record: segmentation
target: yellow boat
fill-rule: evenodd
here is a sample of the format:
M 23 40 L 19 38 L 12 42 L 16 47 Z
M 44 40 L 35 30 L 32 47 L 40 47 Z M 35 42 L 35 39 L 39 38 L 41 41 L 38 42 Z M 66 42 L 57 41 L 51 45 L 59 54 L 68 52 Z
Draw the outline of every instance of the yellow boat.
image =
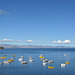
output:
M 15 60 L 10 59 L 7 61 L 12 62 Z
M 44 58 L 44 56 L 40 56 L 40 58 Z
M 1 57 L 1 59 L 6 59 L 8 57 L 3 57 L 5 56 Z
M 54 65 L 53 67 L 48 66 L 49 69 L 54 69 Z
M 70 62 L 65 62 L 65 64 L 70 64 Z

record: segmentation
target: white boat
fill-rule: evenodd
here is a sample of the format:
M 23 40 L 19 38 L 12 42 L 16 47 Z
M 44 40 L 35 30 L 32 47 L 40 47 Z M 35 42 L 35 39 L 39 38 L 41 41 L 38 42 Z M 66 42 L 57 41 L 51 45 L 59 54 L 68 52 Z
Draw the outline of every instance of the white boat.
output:
M 67 54 L 64 54 L 64 56 L 67 56 Z
M 15 60 L 15 58 L 10 58 L 13 60 Z
M 24 58 L 24 56 L 19 57 L 22 58 Z
M 44 59 L 43 62 L 48 62 L 48 59 Z
M 28 60 L 33 59 L 31 55 L 29 58 L 30 59 Z
M 43 54 L 42 54 L 38 57 L 43 57 Z
M 23 61 L 23 58 L 20 58 L 17 60 L 22 61 Z
M 47 65 L 47 63 L 45 62 L 41 63 L 44 65 Z
M 11 62 L 7 61 L 2 62 L 5 64 L 9 64 Z
M 22 61 L 21 64 L 27 64 L 27 61 Z
M 65 67 L 67 65 L 63 63 L 62 65 L 61 63 L 61 67 Z
M 53 62 L 55 61 L 52 60 L 48 61 L 48 63 L 55 63 Z
M 29 59 L 28 63 L 29 62 L 33 62 L 34 60 L 33 59 Z

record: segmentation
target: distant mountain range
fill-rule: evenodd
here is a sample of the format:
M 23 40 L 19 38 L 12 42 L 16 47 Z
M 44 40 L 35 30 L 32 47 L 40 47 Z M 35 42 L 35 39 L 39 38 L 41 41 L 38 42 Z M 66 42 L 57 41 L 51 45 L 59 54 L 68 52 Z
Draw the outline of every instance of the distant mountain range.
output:
M 63 46 L 49 46 L 45 45 L 47 46 L 39 45 L 16 45 L 4 44 L 0 44 L 0 47 L 9 48 L 75 48 L 75 47 Z

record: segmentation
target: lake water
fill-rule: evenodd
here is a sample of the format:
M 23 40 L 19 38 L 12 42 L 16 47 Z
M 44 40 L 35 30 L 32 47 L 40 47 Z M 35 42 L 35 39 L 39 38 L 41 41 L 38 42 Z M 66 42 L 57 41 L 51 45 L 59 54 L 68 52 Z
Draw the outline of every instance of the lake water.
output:
M 7 55 L 7 59 L 0 59 L 0 62 L 4 62 L 2 61 L 7 60 L 13 57 L 13 55 L 15 55 L 15 59 L 14 62 L 9 63 L 11 64 L 6 64 L 0 65 L 0 75 L 75 75 L 75 49 L 73 48 L 53 48 L 55 49 L 51 48 L 31 48 L 27 49 L 19 48 L 14 48 L 16 49 L 10 48 L 12 49 L 8 49 L 0 50 L 0 57 L 5 55 L 6 53 Z M 17 60 L 21 57 L 19 56 L 24 56 L 24 60 L 27 61 L 30 55 L 31 56 L 34 58 L 34 62 L 33 63 L 21 64 L 22 63 Z M 42 54 L 43 54 L 44 57 L 49 60 L 53 60 L 54 62 L 53 64 L 49 64 L 49 62 L 47 65 L 43 66 L 42 64 L 42 60 L 40 60 L 39 55 Z M 67 64 L 65 68 L 64 66 L 63 68 L 59 65 L 62 63 L 64 63 L 68 60 L 70 63 L 71 64 Z M 54 66 L 54 69 L 48 69 L 48 66 Z M 67 54 L 67 56 L 64 56 L 64 54 Z

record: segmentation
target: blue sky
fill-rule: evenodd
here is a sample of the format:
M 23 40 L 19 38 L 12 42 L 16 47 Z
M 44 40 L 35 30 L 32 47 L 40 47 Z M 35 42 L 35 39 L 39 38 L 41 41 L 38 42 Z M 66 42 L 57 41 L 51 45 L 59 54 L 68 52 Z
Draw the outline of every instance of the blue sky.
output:
M 1 0 L 0 3 L 0 38 L 1 42 L 0 43 L 4 44 L 8 43 L 6 44 L 24 44 L 26 45 L 30 43 L 26 43 L 29 41 L 31 44 L 38 45 L 51 45 L 55 46 L 60 45 L 58 46 L 62 45 L 75 46 L 75 16 L 75 0 Z M 15 40 L 13 42 L 9 42 L 8 39 L 11 41 L 11 40 Z M 21 40 L 20 42 L 16 42 L 17 40 Z M 69 41 L 65 43 L 62 42 L 65 42 L 65 40 Z M 59 40 L 61 40 L 59 44 L 58 45 Z M 57 42 L 52 42 L 55 41 Z M 4 43 L 3 41 L 4 39 Z

